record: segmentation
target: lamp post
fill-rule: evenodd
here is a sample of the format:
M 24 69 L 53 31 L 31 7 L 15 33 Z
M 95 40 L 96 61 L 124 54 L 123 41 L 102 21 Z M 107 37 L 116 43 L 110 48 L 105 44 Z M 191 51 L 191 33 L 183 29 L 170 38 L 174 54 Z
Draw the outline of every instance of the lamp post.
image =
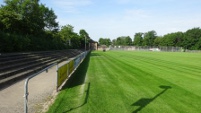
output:
M 85 36 L 85 52 L 86 50 L 86 34 Z

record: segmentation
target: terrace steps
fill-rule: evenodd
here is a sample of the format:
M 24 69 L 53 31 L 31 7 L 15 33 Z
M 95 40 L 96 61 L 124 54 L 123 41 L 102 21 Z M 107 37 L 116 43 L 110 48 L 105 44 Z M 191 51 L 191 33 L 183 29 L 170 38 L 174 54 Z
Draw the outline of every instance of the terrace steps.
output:
M 0 90 L 13 84 L 21 80 L 38 71 L 43 69 L 48 66 L 54 63 L 58 63 L 73 57 L 83 52 L 82 50 L 72 49 L 68 50 L 50 51 L 37 52 L 21 53 L 4 54 L 0 55 Z

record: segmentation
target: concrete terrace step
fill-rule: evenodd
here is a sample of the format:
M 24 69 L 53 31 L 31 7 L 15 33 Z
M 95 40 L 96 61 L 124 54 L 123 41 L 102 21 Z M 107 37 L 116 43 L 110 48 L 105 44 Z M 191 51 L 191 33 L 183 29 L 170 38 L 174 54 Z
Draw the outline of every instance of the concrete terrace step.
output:
M 83 52 L 83 50 L 71 49 L 70 50 L 66 50 L 50 51 L 27 53 L 20 53 L 14 54 L 16 53 L 10 54 L 6 54 L 0 55 L 0 89 L 5 88 L 3 87 L 9 85 L 7 84 L 12 84 L 19 80 L 23 79 L 31 74 L 40 70 L 56 62 L 61 62 L 68 59 L 69 58 L 76 56 L 81 53 Z
M 4 73 L 3 72 L 11 70 L 17 68 L 32 64 L 36 63 L 37 62 L 45 61 L 46 60 L 51 59 L 51 57 L 48 57 L 44 58 L 30 58 L 25 60 L 21 60 L 16 62 L 14 62 L 14 64 L 7 65 L 3 66 L 0 67 L 0 73 Z
M 50 60 L 39 62 L 38 60 L 38 62 L 27 65 L 13 69 L 4 73 L 1 73 L 0 76 L 0 80 L 4 79 L 5 78 L 9 77 L 22 72 L 23 71 L 29 70 L 30 69 L 41 65 L 42 64 L 48 63 L 54 61 L 58 59 L 50 59 Z
M 0 80 L 0 90 L 13 84 L 19 81 L 20 80 L 21 80 L 27 77 L 32 74 L 36 73 L 36 72 L 41 70 L 45 68 L 46 67 L 47 67 L 53 63 L 44 63 L 46 64 L 41 64 L 40 66 L 30 69 L 14 75 L 14 76 L 9 77 L 2 80 Z

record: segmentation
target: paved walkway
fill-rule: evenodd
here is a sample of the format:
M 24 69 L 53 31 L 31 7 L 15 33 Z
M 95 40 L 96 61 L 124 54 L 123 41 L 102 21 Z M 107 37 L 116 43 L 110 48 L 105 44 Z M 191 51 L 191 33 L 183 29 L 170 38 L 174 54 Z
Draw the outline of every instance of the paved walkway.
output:
M 50 100 L 53 94 L 56 90 L 56 66 L 55 66 L 48 70 L 48 73 L 44 72 L 30 80 L 29 83 L 29 87 L 28 106 L 29 110 L 28 108 L 29 113 L 33 113 L 40 112 L 43 108 L 42 104 L 43 105 L 46 102 Z M 25 80 L 23 80 L 11 86 L 0 91 L 0 113 L 23 113 L 24 111 L 24 97 L 23 99 L 24 93 L 24 86 Z M 61 65 L 65 63 L 66 62 L 63 62 L 58 65 Z

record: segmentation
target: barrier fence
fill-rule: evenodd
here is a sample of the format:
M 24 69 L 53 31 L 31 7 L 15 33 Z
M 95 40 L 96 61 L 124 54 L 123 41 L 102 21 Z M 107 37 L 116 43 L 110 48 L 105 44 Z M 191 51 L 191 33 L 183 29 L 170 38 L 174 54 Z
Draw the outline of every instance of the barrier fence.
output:
M 68 62 L 63 65 L 59 67 L 57 63 L 55 63 L 44 69 L 32 75 L 25 80 L 24 89 L 24 113 L 28 113 L 28 94 L 29 96 L 28 90 L 28 86 L 29 80 L 33 78 L 41 73 L 45 71 L 48 72 L 48 68 L 49 69 L 54 66 L 57 65 L 57 78 L 56 82 L 57 82 L 56 90 L 58 91 L 58 89 L 62 87 L 62 86 L 65 82 L 72 74 L 77 68 L 80 64 L 85 58 L 89 52 L 90 51 L 85 51 L 87 52 L 84 52 L 80 54 L 74 58 L 71 58 Z
M 29 80 L 33 78 L 41 73 L 45 71 L 48 72 L 48 68 L 49 69 L 54 66 L 58 64 L 56 63 L 55 63 L 51 65 L 38 72 L 34 74 L 33 74 L 25 80 L 24 91 L 24 97 L 23 95 L 24 99 L 24 113 L 28 113 L 28 97 L 29 93 L 28 90 L 28 86 Z
M 158 47 L 150 46 L 113 46 L 112 48 L 112 46 L 108 49 L 111 50 L 126 50 L 141 51 L 160 51 L 175 52 L 182 52 L 185 50 L 181 47 L 177 47 L 169 46 L 156 46 Z
M 199 53 L 197 52 L 201 53 L 201 50 L 191 50 L 185 49 L 182 47 L 166 46 L 111 46 L 106 48 L 105 47 L 106 51 L 111 50 L 116 50 L 131 51 L 157 51 L 172 52 L 188 52 Z M 103 51 L 104 49 L 104 48 L 100 46 L 99 45 L 98 50 Z
M 67 63 L 59 67 L 58 66 L 57 73 L 57 91 L 62 85 L 63 84 L 64 84 L 67 79 L 71 76 L 74 71 L 75 70 L 76 70 L 79 65 L 85 58 L 88 53 L 88 51 L 86 52 L 84 52 L 74 58 L 70 59 Z

